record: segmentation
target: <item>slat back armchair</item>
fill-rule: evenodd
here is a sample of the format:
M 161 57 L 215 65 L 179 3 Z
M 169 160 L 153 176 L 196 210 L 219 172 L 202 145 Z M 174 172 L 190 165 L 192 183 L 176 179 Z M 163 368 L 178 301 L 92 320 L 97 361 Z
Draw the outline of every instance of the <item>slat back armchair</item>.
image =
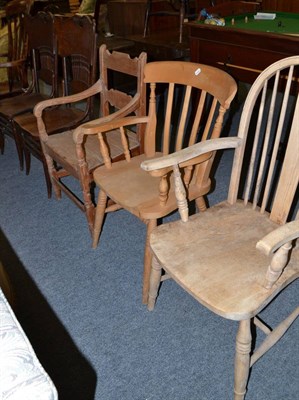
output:
M 77 16 L 69 17 L 55 16 L 54 21 L 54 26 L 58 44 L 57 52 L 62 72 L 62 95 L 73 95 L 81 92 L 92 86 L 95 82 L 95 77 L 97 65 L 96 60 L 96 38 L 95 25 L 94 20 L 86 16 L 81 17 Z M 53 99 L 53 107 L 46 110 L 44 114 L 44 119 L 48 134 L 52 134 L 58 132 L 72 129 L 93 117 L 93 107 L 94 97 L 92 96 L 82 100 L 81 104 L 65 105 L 55 107 L 55 99 Z M 26 165 L 26 173 L 29 174 L 30 168 L 31 154 L 43 163 L 43 166 L 48 193 L 48 197 L 51 197 L 52 186 L 46 161 L 42 151 L 36 119 L 32 111 L 14 118 L 16 129 L 23 139 L 24 152 Z
M 257 315 L 285 288 L 299 276 L 299 251 L 298 242 L 299 232 L 298 193 L 299 171 L 299 100 L 298 91 L 299 55 L 278 61 L 262 72 L 251 87 L 243 108 L 237 137 L 213 139 L 156 160 L 143 161 L 142 168 L 152 174 L 171 168 L 174 172 L 176 183 L 176 193 L 181 219 L 158 227 L 151 233 L 150 246 L 153 254 L 148 309 L 153 310 L 162 279 L 172 278 L 202 305 L 214 313 L 230 320 L 239 321 L 239 327 L 236 339 L 234 400 L 244 400 L 250 367 L 279 340 L 299 314 L 299 306 L 280 324 L 272 331 Z M 209 152 L 230 148 L 235 151 L 227 200 L 216 204 L 203 213 L 189 217 L 185 185 L 180 171 L 185 164 L 197 165 L 197 158 Z M 254 351 L 252 328 L 258 326 L 266 335 L 260 346 Z M 279 297 L 274 304 L 279 308 Z M 166 290 L 163 283 L 161 289 Z
M 141 53 L 139 57 L 131 58 L 128 54 L 115 51 L 111 53 L 105 45 L 101 45 L 99 53 L 100 67 L 100 77 L 96 83 L 88 89 L 80 93 L 41 102 L 34 108 L 34 115 L 36 116 L 41 144 L 56 197 L 60 199 L 62 191 L 85 213 L 90 232 L 93 233 L 95 207 L 92 190 L 93 178 L 92 174 L 93 170 L 104 162 L 97 141 L 96 134 L 79 143 L 75 144 L 72 129 L 49 135 L 45 122 L 45 110 L 49 107 L 79 102 L 91 96 L 101 94 L 101 118 L 88 122 L 88 126 L 96 126 L 104 122 L 133 113 L 135 115 L 145 115 L 145 86 L 143 82 L 143 73 L 146 62 L 146 53 Z M 133 93 L 131 87 L 129 93 L 122 94 L 120 90 L 114 90 L 110 85 L 108 69 L 112 73 L 122 71 L 127 80 L 133 79 L 135 86 Z M 111 150 L 111 159 L 118 159 L 123 158 L 123 151 L 117 129 L 108 140 Z M 129 146 L 132 152 L 139 153 L 142 147 L 142 137 L 138 136 L 142 134 L 142 130 L 129 133 Z M 66 183 L 65 177 L 71 177 L 76 178 L 70 183 Z M 106 102 L 110 103 L 110 107 L 107 106 Z
M 52 15 L 41 12 L 34 16 L 29 15 L 25 15 L 24 20 L 24 26 L 28 39 L 28 50 L 30 58 L 30 62 L 31 84 L 26 92 L 12 98 L 8 98 L 1 101 L 0 106 L 0 136 L 2 136 L 4 147 L 4 133 L 10 136 L 15 140 L 21 169 L 23 169 L 23 144 L 22 139 L 16 130 L 13 121 L 15 116 L 32 111 L 36 103 L 47 98 L 52 97 L 57 93 L 57 46 L 54 28 L 54 20 Z
M 77 143 L 83 140 L 84 135 L 89 136 L 92 132 L 97 133 L 105 164 L 94 171 L 94 181 L 99 188 L 99 192 L 93 238 L 93 248 L 97 245 L 103 222 L 105 213 L 123 208 L 132 213 L 146 223 L 147 231 L 144 255 L 143 290 L 142 299 L 145 304 L 147 300 L 151 257 L 148 240 L 151 232 L 157 224 L 157 220 L 176 210 L 177 206 L 174 194 L 172 177 L 170 171 L 164 171 L 153 178 L 140 169 L 140 163 L 146 159 L 157 157 L 191 145 L 200 140 L 206 140 L 211 137 L 218 137 L 221 133 L 225 113 L 228 109 L 237 89 L 235 81 L 225 72 L 213 67 L 181 61 L 147 63 L 145 70 L 144 81 L 150 86 L 148 117 L 127 118 L 100 126 L 82 126 L 77 129 L 75 138 Z M 199 209 L 206 209 L 204 195 L 209 192 L 211 183 L 209 175 L 214 155 L 211 153 L 201 158 L 201 165 L 195 170 L 187 167 L 185 171 L 185 180 L 189 187 L 188 198 L 191 201 L 195 200 Z M 135 125 L 142 124 L 146 126 L 144 145 L 144 154 L 131 158 L 127 143 L 126 130 L 131 124 Z M 126 160 L 111 163 L 111 152 L 106 142 L 114 129 L 120 127 Z M 161 90 L 160 85 L 166 86 L 165 95 L 157 96 Z M 115 203 L 110 207 L 108 199 Z M 161 107 L 163 112 L 161 118 L 160 111 Z M 162 122 L 162 133 L 159 128 Z

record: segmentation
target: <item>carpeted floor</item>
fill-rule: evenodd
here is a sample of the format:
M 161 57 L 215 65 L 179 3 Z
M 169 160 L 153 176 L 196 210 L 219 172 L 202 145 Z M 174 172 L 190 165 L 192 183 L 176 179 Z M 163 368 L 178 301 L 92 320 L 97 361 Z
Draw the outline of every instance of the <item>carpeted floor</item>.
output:
M 99 246 L 96 250 L 91 250 L 91 242 L 84 215 L 64 196 L 60 202 L 54 199 L 48 201 L 41 164 L 34 159 L 29 177 L 19 170 L 14 143 L 7 139 L 4 155 L 0 156 L 0 191 L 1 257 L 12 282 L 15 295 L 15 311 L 42 363 L 56 385 L 61 400 L 227 400 L 233 397 L 233 379 L 234 345 L 237 323 L 225 320 L 208 312 L 173 282 L 169 280 L 163 284 L 155 311 L 150 314 L 141 303 L 141 282 L 145 226 L 127 212 L 121 211 L 108 215 Z M 282 340 L 254 366 L 250 378 L 246 400 L 295 400 L 299 398 L 299 346 L 297 321 Z M 299 281 L 287 289 L 262 314 L 273 325 L 297 304 L 299 286 Z M 227 153 L 218 164 L 216 179 L 219 190 L 208 197 L 211 203 L 224 198 L 227 188 L 231 154 Z

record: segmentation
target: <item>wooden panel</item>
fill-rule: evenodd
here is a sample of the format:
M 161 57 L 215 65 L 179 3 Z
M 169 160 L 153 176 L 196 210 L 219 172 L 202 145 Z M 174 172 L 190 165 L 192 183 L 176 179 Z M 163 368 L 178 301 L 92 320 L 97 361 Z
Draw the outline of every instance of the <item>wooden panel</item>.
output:
M 146 10 L 147 0 L 110 0 L 108 3 L 108 18 L 111 32 L 117 35 L 125 37 L 132 35 L 143 35 L 145 15 Z M 158 17 L 154 16 L 150 18 L 150 31 L 155 32 L 158 30 L 164 30 L 168 28 L 179 26 L 179 17 L 168 16 Z M 153 0 L 153 10 L 171 10 L 170 3 L 166 0 Z
M 263 0 L 262 3 L 263 10 L 269 10 L 286 12 L 290 12 L 299 13 L 299 1 L 297 0 Z
M 241 31 L 237 33 L 232 29 L 227 29 L 223 30 L 219 27 L 190 23 L 188 24 L 190 35 L 190 51 L 191 61 L 207 64 L 223 68 L 229 72 L 235 79 L 247 82 L 252 83 L 259 73 L 265 68 L 272 63 L 287 56 L 296 55 L 298 51 L 299 38 L 294 36 L 273 34 L 254 31 Z

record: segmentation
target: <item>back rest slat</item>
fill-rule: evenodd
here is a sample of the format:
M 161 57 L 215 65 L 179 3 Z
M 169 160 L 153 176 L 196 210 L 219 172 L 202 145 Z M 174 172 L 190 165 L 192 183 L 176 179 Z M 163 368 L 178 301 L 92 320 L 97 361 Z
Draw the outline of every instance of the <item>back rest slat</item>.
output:
M 200 95 L 200 97 L 196 111 L 196 112 L 192 128 L 189 142 L 189 146 L 190 146 L 196 143 L 197 136 L 200 122 L 201 121 L 204 109 L 205 100 L 206 100 L 207 93 L 206 91 L 202 91 Z M 203 139 L 205 140 L 207 134 L 206 129 L 203 134 Z
M 184 134 L 185 130 L 186 122 L 188 114 L 189 106 L 190 105 L 191 91 L 192 87 L 189 85 L 187 85 L 186 90 L 184 95 L 184 99 L 181 112 L 180 120 L 177 133 L 176 144 L 175 151 L 182 149 L 183 145 Z
M 163 155 L 169 154 L 170 141 L 171 127 L 171 120 L 174 97 L 175 84 L 171 82 L 168 86 L 168 92 L 167 103 L 165 113 L 165 120 L 163 132 Z
M 58 92 L 57 81 L 58 70 L 57 49 L 57 41 L 54 29 L 54 18 L 52 14 L 44 12 L 40 12 L 34 16 L 26 15 L 24 20 L 25 30 L 28 36 L 28 48 L 31 54 L 32 66 L 32 72 L 35 77 L 35 91 L 39 92 L 40 88 L 37 84 L 37 80 L 40 80 L 49 85 L 51 91 L 50 96 L 56 96 Z
M 280 177 L 272 207 L 270 218 L 277 223 L 282 224 L 286 222 L 292 203 L 292 199 L 293 199 L 299 183 L 299 125 L 298 121 L 299 117 L 299 95 L 297 95 L 296 105 L 287 147 Z

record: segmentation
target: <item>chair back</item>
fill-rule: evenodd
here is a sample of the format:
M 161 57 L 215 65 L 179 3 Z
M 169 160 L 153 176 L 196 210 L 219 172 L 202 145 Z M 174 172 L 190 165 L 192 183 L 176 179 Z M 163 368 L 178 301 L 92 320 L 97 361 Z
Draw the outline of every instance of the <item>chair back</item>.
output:
M 146 88 L 143 82 L 144 74 L 144 70 L 147 60 L 147 55 L 143 51 L 138 57 L 132 58 L 128 54 L 116 51 L 110 52 L 107 48 L 105 44 L 100 47 L 99 59 L 100 69 L 100 77 L 104 85 L 105 89 L 101 91 L 100 98 L 100 110 L 101 116 L 109 116 L 111 112 L 119 110 L 127 105 L 133 98 L 136 93 L 140 94 L 138 103 L 135 108 L 134 113 L 138 117 L 146 115 Z M 141 152 L 143 152 L 144 125 L 137 126 L 137 134 L 140 145 Z
M 24 20 L 25 30 L 28 36 L 28 47 L 30 55 L 30 63 L 33 80 L 33 90 L 38 93 L 45 89 L 41 86 L 46 84 L 50 97 L 57 96 L 58 88 L 57 78 L 58 74 L 57 51 L 57 41 L 54 29 L 54 18 L 52 14 L 44 12 L 40 12 L 35 15 L 26 15 Z
M 145 68 L 145 82 L 150 85 L 149 115 L 149 123 L 145 138 L 145 153 L 149 159 L 154 156 L 156 151 L 160 151 L 166 155 L 190 146 L 197 142 L 219 137 L 222 129 L 225 115 L 237 90 L 237 86 L 233 78 L 224 71 L 210 66 L 181 61 L 150 62 Z M 193 175 L 195 184 L 202 184 L 208 178 L 214 156 L 213 152 L 202 157 L 202 165 Z M 188 184 L 192 174 L 192 167 L 188 167 L 188 171 L 185 175 L 185 183 Z M 163 96 L 157 96 L 161 83 L 166 88 Z M 160 127 L 156 125 L 158 120 L 163 120 L 162 132 L 159 132 Z M 158 117 L 161 107 L 163 118 Z M 156 100 L 160 97 L 159 104 Z
M 32 2 L 25 0 L 13 0 L 8 3 L 5 8 L 5 12 L 7 24 L 8 42 L 7 62 L 22 61 L 24 62 L 13 68 L 8 68 L 8 77 L 9 91 L 12 91 L 15 82 L 22 82 L 22 87 L 27 87 L 27 77 L 25 69 L 25 63 L 27 56 L 27 37 L 24 28 L 24 16 L 29 13 Z
M 79 93 L 87 89 L 94 84 L 96 75 L 96 42 L 97 36 L 95 30 L 95 24 L 94 20 L 87 16 L 76 16 L 70 17 L 56 16 L 54 24 L 58 43 L 58 57 L 62 64 L 63 86 L 63 91 L 65 95 L 69 95 Z M 86 115 L 92 112 L 93 97 L 89 97 L 86 102 Z
M 235 155 L 229 194 L 229 202 L 233 203 L 239 198 L 243 199 L 245 204 L 252 203 L 252 207 L 258 209 L 263 213 L 269 211 L 271 220 L 279 224 L 284 224 L 288 219 L 292 219 L 295 215 L 294 207 L 298 206 L 299 156 L 299 99 L 298 94 L 299 56 L 294 56 L 277 61 L 260 74 L 252 86 L 246 99 L 241 117 L 238 136 L 242 139 L 242 146 L 237 149 Z

